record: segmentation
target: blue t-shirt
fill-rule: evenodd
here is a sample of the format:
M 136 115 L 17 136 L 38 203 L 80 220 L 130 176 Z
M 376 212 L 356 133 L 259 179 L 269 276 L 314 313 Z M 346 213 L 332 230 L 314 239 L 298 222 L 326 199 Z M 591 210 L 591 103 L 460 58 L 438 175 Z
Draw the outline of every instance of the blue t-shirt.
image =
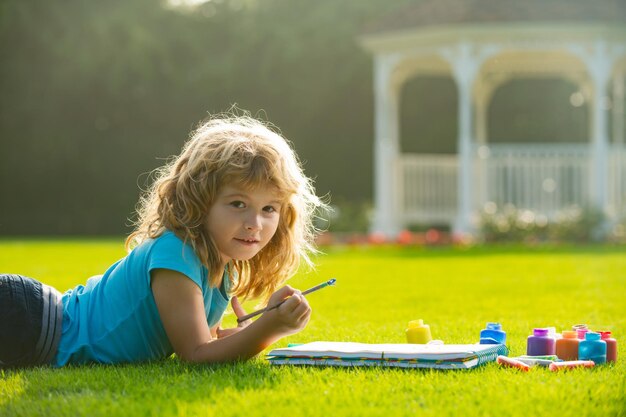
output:
M 145 361 L 165 358 L 172 354 L 173 350 L 161 321 L 151 288 L 150 270 L 161 268 L 180 272 L 197 284 L 202 291 L 208 326 L 212 327 L 219 322 L 228 304 L 230 285 L 228 274 L 224 273 L 221 288 L 210 288 L 208 281 L 208 272 L 196 255 L 191 246 L 185 244 L 173 232 L 167 231 L 156 239 L 146 240 L 125 257 L 111 266 L 103 275 L 90 278 L 84 286 L 80 285 L 64 293 L 62 298 L 64 311 L 63 316 L 62 335 L 54 363 L 58 367 L 70 363 L 85 363 L 89 362 L 112 363 Z

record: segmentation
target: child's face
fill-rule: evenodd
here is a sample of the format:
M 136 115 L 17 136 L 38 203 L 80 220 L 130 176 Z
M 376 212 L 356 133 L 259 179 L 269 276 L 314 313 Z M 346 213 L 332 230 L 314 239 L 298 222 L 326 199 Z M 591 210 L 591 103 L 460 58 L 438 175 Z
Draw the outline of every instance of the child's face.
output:
M 217 196 L 215 201 L 209 211 L 207 223 L 207 230 L 213 238 L 224 263 L 233 260 L 248 260 L 257 254 L 270 240 L 277 230 L 282 202 L 276 189 L 272 187 L 260 187 L 251 191 L 247 191 L 233 186 L 224 186 Z

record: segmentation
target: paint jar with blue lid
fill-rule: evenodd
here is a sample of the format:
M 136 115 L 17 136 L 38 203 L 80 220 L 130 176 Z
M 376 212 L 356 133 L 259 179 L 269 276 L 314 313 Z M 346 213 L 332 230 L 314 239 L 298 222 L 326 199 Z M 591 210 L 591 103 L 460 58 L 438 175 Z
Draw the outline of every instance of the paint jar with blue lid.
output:
M 605 341 L 601 339 L 601 334 L 594 332 L 586 332 L 584 340 L 580 341 L 579 346 L 579 360 L 592 360 L 596 365 L 606 363 L 607 353 L 607 346 Z
M 481 330 L 480 335 L 480 344 L 505 344 L 506 338 L 506 333 L 502 329 L 501 324 L 496 322 L 488 322 L 485 329 Z

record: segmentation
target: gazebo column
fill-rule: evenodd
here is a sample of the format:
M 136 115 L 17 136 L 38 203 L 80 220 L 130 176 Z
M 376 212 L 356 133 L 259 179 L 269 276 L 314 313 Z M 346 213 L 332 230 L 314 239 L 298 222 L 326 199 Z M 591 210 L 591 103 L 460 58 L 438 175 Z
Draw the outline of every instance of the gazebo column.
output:
M 593 111 L 592 124 L 593 128 L 592 139 L 592 174 L 591 176 L 592 184 L 591 193 L 592 201 L 597 208 L 606 212 L 608 205 L 608 113 L 605 108 L 606 92 L 610 75 L 611 65 L 606 51 L 606 47 L 604 43 L 596 43 L 593 54 L 587 62 L 587 64 L 593 84 Z
M 478 147 L 478 152 L 475 194 L 475 199 L 473 203 L 477 209 L 481 209 L 485 204 L 487 196 L 487 166 L 489 154 L 489 149 L 487 145 L 488 115 L 488 110 L 489 98 L 491 97 L 490 84 L 483 77 L 478 83 L 475 95 L 475 140 Z
M 608 113 L 605 108 L 606 92 L 611 73 L 613 58 L 609 52 L 605 41 L 598 41 L 597 40 L 590 52 L 577 45 L 569 48 L 582 59 L 588 70 L 593 88 L 593 97 L 591 109 L 591 120 L 592 118 L 590 149 L 591 156 L 590 177 L 590 200 L 592 205 L 607 214 L 609 202 L 608 183 Z
M 616 71 L 613 80 L 613 131 L 614 143 L 618 146 L 623 146 L 624 142 L 624 106 L 625 92 L 624 77 L 625 75 L 623 71 Z
M 392 74 L 399 60 L 398 55 L 376 55 L 374 62 L 375 126 L 374 163 L 374 192 L 375 212 L 371 232 L 383 234 L 387 237 L 394 237 L 399 233 L 401 226 L 399 221 L 397 180 L 396 170 L 399 145 L 399 129 L 398 96 L 392 82 Z
M 489 73 L 477 78 L 474 95 L 475 117 L 475 142 L 478 147 L 477 151 L 475 187 L 475 198 L 473 202 L 475 208 L 481 211 L 488 200 L 489 180 L 487 175 L 490 155 L 490 148 L 488 144 L 488 121 L 489 105 L 495 91 L 499 86 L 511 77 L 507 74 L 497 73 L 499 74 Z
M 613 79 L 613 140 L 616 160 L 614 177 L 615 183 L 613 184 L 614 190 L 614 211 L 616 216 L 616 220 L 620 220 L 626 213 L 626 207 L 624 207 L 624 198 L 622 194 L 623 184 L 623 172 L 622 161 L 624 141 L 624 100 L 625 96 L 624 81 L 624 72 L 620 70 L 615 72 Z
M 472 188 L 473 182 L 472 161 L 472 86 L 483 60 L 472 54 L 472 46 L 467 43 L 460 43 L 457 48 L 444 50 L 442 55 L 450 62 L 458 91 L 458 146 L 457 203 L 457 216 L 453 228 L 453 233 L 459 235 L 465 235 L 472 232 Z

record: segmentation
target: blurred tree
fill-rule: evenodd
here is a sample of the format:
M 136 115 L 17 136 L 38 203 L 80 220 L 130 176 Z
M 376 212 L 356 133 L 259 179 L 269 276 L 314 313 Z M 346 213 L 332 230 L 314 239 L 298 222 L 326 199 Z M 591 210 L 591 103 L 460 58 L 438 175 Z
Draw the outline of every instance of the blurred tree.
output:
M 367 201 L 371 194 L 371 141 L 372 135 L 371 58 L 356 45 L 356 38 L 364 22 L 407 1 L 351 1 L 233 0 L 210 1 L 196 8 L 176 8 L 156 0 L 98 2 L 71 0 L 30 1 L 6 0 L 0 4 L 0 48 L 4 58 L 0 71 L 0 156 L 0 234 L 115 234 L 128 232 L 127 221 L 138 197 L 137 185 L 146 186 L 146 173 L 163 163 L 163 159 L 178 152 L 192 127 L 208 114 L 228 109 L 233 103 L 275 123 L 291 139 L 304 162 L 307 173 L 316 178 L 319 192 L 357 201 Z
M 226 110 L 234 104 L 274 123 L 294 144 L 309 175 L 315 178 L 318 192 L 357 206 L 366 206 L 372 195 L 372 142 L 373 136 L 372 59 L 356 42 L 365 24 L 413 0 L 212 0 L 196 7 L 176 7 L 174 0 L 97 1 L 93 0 L 3 0 L 0 4 L 0 92 L 0 235 L 53 234 L 117 234 L 129 232 L 128 221 L 138 197 L 138 186 L 146 187 L 149 171 L 164 163 L 164 159 L 179 152 L 191 129 L 208 114 Z M 446 78 L 409 80 L 403 93 L 403 148 L 408 151 L 453 152 L 456 147 L 456 91 L 452 80 Z M 434 106 L 433 89 L 439 92 Z

